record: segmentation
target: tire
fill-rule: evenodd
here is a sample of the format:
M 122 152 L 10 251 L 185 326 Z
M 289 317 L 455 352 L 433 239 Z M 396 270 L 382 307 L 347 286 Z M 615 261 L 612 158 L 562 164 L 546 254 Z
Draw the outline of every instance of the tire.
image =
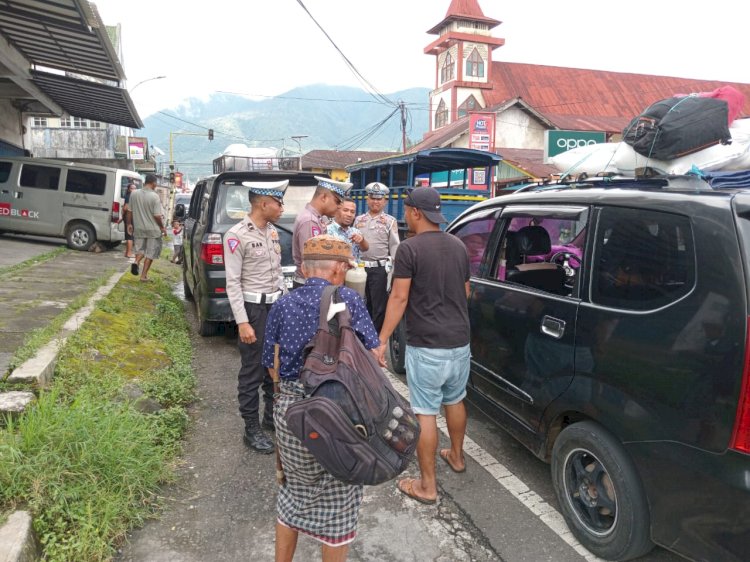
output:
M 634 465 L 618 440 L 611 434 L 596 423 L 587 421 L 570 425 L 561 432 L 553 447 L 551 469 L 554 487 L 562 513 L 571 531 L 581 544 L 597 556 L 609 560 L 625 561 L 644 555 L 654 547 L 650 539 L 650 515 L 644 489 Z
M 96 241 L 96 235 L 94 229 L 86 223 L 78 222 L 69 226 L 66 237 L 68 247 L 71 249 L 81 251 L 87 251 Z
M 406 345 L 405 336 L 405 326 L 403 321 L 401 321 L 389 339 L 389 348 L 390 368 L 394 373 L 403 375 L 406 372 L 405 367 L 405 349 Z
M 200 336 L 205 337 L 211 337 L 217 335 L 220 324 L 216 322 L 208 322 L 201 317 L 200 305 L 196 300 L 196 313 L 198 321 L 198 332 Z

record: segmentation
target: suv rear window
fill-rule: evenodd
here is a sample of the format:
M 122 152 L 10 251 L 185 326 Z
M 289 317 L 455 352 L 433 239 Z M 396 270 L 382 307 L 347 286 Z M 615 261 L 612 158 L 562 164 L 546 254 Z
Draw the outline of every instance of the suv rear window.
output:
M 250 208 L 248 197 L 248 186 L 238 181 L 228 181 L 214 187 L 218 189 L 214 211 L 216 224 L 231 225 L 236 223 L 243 218 Z M 284 218 L 294 217 L 302 211 L 311 198 L 316 188 L 316 184 L 312 183 L 308 185 L 289 185 L 284 197 Z
M 690 292 L 695 282 L 695 259 L 692 229 L 688 217 L 667 213 L 623 208 L 607 207 L 601 211 L 597 230 L 592 275 L 592 302 L 616 308 L 643 310 L 649 310 L 668 305 Z

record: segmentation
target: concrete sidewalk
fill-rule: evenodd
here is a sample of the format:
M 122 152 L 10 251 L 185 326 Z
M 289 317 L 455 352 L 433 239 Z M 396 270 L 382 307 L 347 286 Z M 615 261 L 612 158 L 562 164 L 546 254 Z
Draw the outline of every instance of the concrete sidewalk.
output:
M 9 363 L 16 350 L 22 346 L 27 335 L 34 330 L 45 327 L 75 299 L 88 291 L 91 283 L 100 278 L 107 277 L 118 271 L 126 271 L 130 262 L 123 257 L 121 248 L 101 253 L 67 251 L 45 262 L 14 272 L 0 276 L 0 361 L 0 381 L 7 374 Z

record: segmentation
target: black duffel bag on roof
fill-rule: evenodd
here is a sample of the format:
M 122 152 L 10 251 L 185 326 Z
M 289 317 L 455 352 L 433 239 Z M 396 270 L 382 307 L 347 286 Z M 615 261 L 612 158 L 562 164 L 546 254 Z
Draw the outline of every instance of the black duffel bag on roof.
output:
M 669 160 L 693 153 L 719 143 L 726 144 L 731 143 L 731 135 L 728 128 L 728 105 L 725 100 L 692 95 L 681 97 L 674 97 L 661 100 L 651 105 L 640 115 L 633 119 L 623 131 L 623 140 L 641 155 L 660 160 Z

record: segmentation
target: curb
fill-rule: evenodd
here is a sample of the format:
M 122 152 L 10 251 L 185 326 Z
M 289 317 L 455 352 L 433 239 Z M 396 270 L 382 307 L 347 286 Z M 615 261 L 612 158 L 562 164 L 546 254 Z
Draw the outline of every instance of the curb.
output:
M 106 296 L 129 269 L 124 272 L 117 272 L 93 294 L 86 305 L 70 317 L 62 327 L 61 335 L 44 346 L 32 357 L 12 372 L 6 381 L 14 383 L 32 382 L 43 388 L 51 381 L 59 352 L 68 337 L 78 329 L 93 311 L 97 302 Z M 34 533 L 30 514 L 24 510 L 11 513 L 8 520 L 0 529 L 0 562 L 34 562 L 40 559 L 40 551 L 37 538 Z M 7 413 L 18 416 L 34 398 L 33 393 L 14 391 L 0 394 L 0 414 Z M 14 408 L 6 410 L 1 406 L 5 402 Z

